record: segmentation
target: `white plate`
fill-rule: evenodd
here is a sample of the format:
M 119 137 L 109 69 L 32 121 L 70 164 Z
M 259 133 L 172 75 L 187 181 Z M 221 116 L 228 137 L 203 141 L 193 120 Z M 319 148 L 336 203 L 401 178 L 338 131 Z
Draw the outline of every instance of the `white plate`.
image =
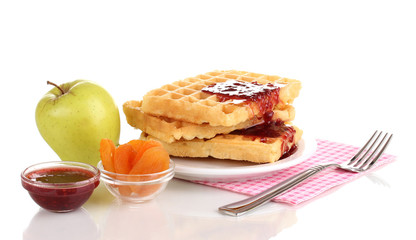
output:
M 262 164 L 258 164 L 242 161 L 225 160 L 210 158 L 190 158 L 172 157 L 172 159 L 175 163 L 175 177 L 180 179 L 200 181 L 208 181 L 212 182 L 225 181 L 240 181 L 264 177 L 271 174 L 276 171 L 291 167 L 304 161 L 310 157 L 316 150 L 317 145 L 315 139 L 303 136 L 303 137 L 298 144 L 298 150 L 292 155 L 284 159 L 282 159 L 274 163 Z

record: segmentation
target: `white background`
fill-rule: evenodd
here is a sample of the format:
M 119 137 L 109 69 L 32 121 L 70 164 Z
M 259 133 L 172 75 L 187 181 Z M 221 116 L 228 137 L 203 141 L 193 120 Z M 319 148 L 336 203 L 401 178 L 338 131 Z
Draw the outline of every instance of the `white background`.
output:
M 376 129 L 386 130 L 396 134 L 388 152 L 399 156 L 397 163 L 392 164 L 393 173 L 386 174 L 399 190 L 391 192 L 398 194 L 413 192 L 412 188 L 399 188 L 403 180 L 414 181 L 410 169 L 416 165 L 412 152 L 414 140 L 415 67 L 416 63 L 415 8 L 410 1 L 319 1 L 182 1 L 39 1 L 0 1 L 0 72 L 2 171 L 1 218 L 9 222 L 7 229 L 2 228 L 1 234 L 13 239 L 19 239 L 38 209 L 20 185 L 19 173 L 28 165 L 58 159 L 37 131 L 34 115 L 37 102 L 51 87 L 46 85 L 47 80 L 62 83 L 78 79 L 87 79 L 97 82 L 111 93 L 120 109 L 122 126 L 120 143 L 138 137 L 139 133 L 127 125 L 121 106 L 127 100 L 140 99 L 147 91 L 170 82 L 213 70 L 234 69 L 282 76 L 301 80 L 303 85 L 300 96 L 295 102 L 297 112 L 295 124 L 317 138 L 358 145 Z M 312 210 L 311 215 L 299 214 L 297 223 L 278 235 L 285 239 L 307 237 L 314 218 L 319 219 Z M 416 212 L 404 194 L 400 200 L 408 205 L 404 214 L 413 216 Z M 403 231 L 409 236 L 415 236 L 404 222 Z M 395 208 L 399 202 L 391 202 L 386 208 Z

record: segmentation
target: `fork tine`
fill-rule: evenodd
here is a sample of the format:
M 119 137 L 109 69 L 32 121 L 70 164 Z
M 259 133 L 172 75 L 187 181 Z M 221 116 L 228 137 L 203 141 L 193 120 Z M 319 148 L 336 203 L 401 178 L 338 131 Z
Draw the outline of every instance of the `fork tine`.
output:
M 351 158 L 348 164 L 349 165 L 353 164 L 358 158 L 361 154 L 371 142 L 375 136 L 378 132 L 378 130 L 376 130 L 371 137 L 359 151 Z M 368 152 L 368 151 L 363 155 L 364 157 Z
M 384 141 L 387 136 L 389 134 L 387 133 L 386 133 L 383 138 L 380 142 L 376 149 L 371 155 L 364 163 L 360 168 L 361 169 L 364 171 L 365 171 L 371 168 L 378 160 L 388 145 L 393 135 L 392 133 L 385 142 Z M 377 154 L 372 160 L 370 163 L 369 161 L 371 158 L 377 151 L 377 150 L 383 145 L 383 147 L 381 149 Z M 368 164 L 367 166 L 367 162 L 369 162 Z M 383 143 L 383 141 L 384 143 L 384 146 Z
M 368 156 L 379 139 L 382 133 L 382 131 L 380 131 L 380 132 L 370 146 L 362 156 L 358 160 L 353 166 L 356 167 L 360 165 L 366 157 L 366 161 L 367 160 L 370 158 L 366 156 Z M 374 154 L 374 151 L 373 152 Z
M 381 131 L 380 133 L 373 143 L 372 144 L 366 153 L 366 155 L 362 156 L 362 158 L 353 166 L 358 168 L 363 169 L 373 156 L 377 151 L 378 149 L 382 144 L 382 143 L 387 135 L 387 132 L 382 139 L 378 144 L 375 150 L 372 150 L 372 149 L 377 142 L 382 133 Z M 369 156 L 365 156 L 368 154 L 369 154 Z M 362 160 L 366 159 L 365 160 L 365 161 Z M 369 152 L 372 151 L 371 153 Z M 363 162 L 362 164 L 360 163 Z

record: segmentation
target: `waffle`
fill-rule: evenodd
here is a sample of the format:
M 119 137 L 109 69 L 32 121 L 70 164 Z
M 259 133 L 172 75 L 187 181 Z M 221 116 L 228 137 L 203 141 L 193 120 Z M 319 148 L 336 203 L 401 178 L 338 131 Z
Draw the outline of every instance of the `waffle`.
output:
M 126 116 L 127 121 L 131 126 L 139 129 L 165 142 L 170 143 L 177 140 L 191 140 L 195 138 L 204 139 L 204 138 L 209 139 L 218 134 L 222 134 L 231 132 L 237 129 L 244 129 L 263 122 L 263 119 L 254 118 L 233 126 L 228 127 L 224 126 L 212 126 L 208 124 L 196 124 L 183 121 L 174 120 L 169 118 L 157 117 L 144 113 L 141 108 L 143 102 L 134 100 L 123 103 L 123 110 Z M 273 119 L 275 120 L 279 119 L 284 122 L 293 121 L 295 114 L 295 110 L 291 105 L 287 105 L 285 108 L 280 110 L 276 109 L 274 110 Z
M 147 93 L 143 98 L 142 110 L 147 114 L 160 117 L 164 117 L 176 120 L 189 122 L 197 124 L 208 124 L 212 126 L 234 126 L 244 122 L 255 117 L 262 117 L 259 108 L 245 102 L 237 104 L 230 101 L 220 102 L 216 95 L 203 92 L 201 90 L 209 85 L 230 80 L 236 80 L 248 82 L 256 81 L 261 84 L 273 83 L 280 85 L 278 108 L 282 108 L 291 103 L 298 96 L 301 85 L 299 81 L 292 79 L 284 78 L 277 76 L 268 75 L 239 71 L 232 70 L 228 71 L 216 71 L 210 72 L 168 84 Z
M 200 139 L 176 141 L 172 143 L 166 143 L 146 133 L 142 133 L 141 138 L 148 140 L 153 139 L 161 142 L 164 147 L 172 156 L 185 157 L 212 157 L 220 159 L 241 160 L 257 163 L 271 163 L 276 161 L 281 158 L 284 153 L 281 149 L 289 149 L 298 142 L 301 138 L 303 131 L 293 125 L 295 132 L 292 142 L 283 139 L 285 137 L 270 138 L 265 142 L 261 141 L 259 137 L 254 139 L 250 137 L 236 134 L 220 134 L 211 139 L 206 140 Z

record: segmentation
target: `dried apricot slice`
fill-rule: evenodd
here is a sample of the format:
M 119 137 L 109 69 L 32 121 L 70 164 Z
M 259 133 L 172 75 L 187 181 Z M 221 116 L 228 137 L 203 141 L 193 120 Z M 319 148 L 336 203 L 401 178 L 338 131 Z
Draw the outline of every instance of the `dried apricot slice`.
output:
M 130 174 L 148 174 L 160 172 L 168 169 L 169 167 L 169 155 L 167 151 L 162 147 L 151 147 L 144 152 L 140 160 L 134 165 L 130 171 Z
M 111 172 L 115 172 L 114 167 L 114 160 L 115 146 L 112 140 L 110 139 L 102 139 L 100 142 L 100 155 L 104 169 L 107 171 Z
M 119 185 L 118 188 L 120 194 L 124 196 L 130 196 L 132 193 L 132 188 L 131 190 L 130 186 L 124 185 Z
M 135 139 L 136 140 L 131 140 L 127 143 L 129 144 L 133 147 L 136 152 L 140 152 L 139 151 L 146 142 L 147 141 L 143 140 Z
M 115 149 L 114 160 L 114 168 L 116 173 L 124 174 L 128 174 L 130 171 L 132 167 L 132 163 L 136 155 L 136 152 L 133 147 L 129 144 L 122 144 Z
M 130 191 L 134 192 L 140 196 L 141 197 L 145 197 L 155 193 L 162 187 L 162 184 L 153 184 L 149 185 L 133 186 L 132 185 Z M 149 176 L 145 177 L 142 177 L 141 181 L 149 181 L 158 178 L 157 176 Z
M 140 160 L 133 167 L 129 174 L 149 174 L 161 172 L 167 170 L 169 167 L 169 155 L 166 150 L 162 147 L 153 147 L 146 150 L 143 154 Z M 131 190 L 139 195 L 139 196 L 144 197 L 153 194 L 161 188 L 162 184 L 152 184 L 154 185 L 131 186 Z M 147 181 L 159 178 L 162 176 L 158 175 L 153 176 L 151 175 L 149 176 L 142 176 L 140 181 Z
M 148 141 L 143 141 L 143 143 L 139 146 L 138 146 L 136 150 L 137 152 L 136 156 L 133 162 L 132 166 L 135 166 L 137 163 L 142 157 L 145 152 L 149 149 L 155 147 L 162 147 L 162 145 L 160 142 L 152 140 L 146 140 Z
M 132 163 L 132 166 L 134 166 L 140 158 L 139 156 L 137 159 L 137 153 L 142 152 L 142 148 L 146 143 L 146 141 L 144 140 L 132 140 L 127 143 L 131 145 L 132 145 L 132 146 L 136 152 L 136 156 Z M 142 155 L 141 153 L 140 156 Z

